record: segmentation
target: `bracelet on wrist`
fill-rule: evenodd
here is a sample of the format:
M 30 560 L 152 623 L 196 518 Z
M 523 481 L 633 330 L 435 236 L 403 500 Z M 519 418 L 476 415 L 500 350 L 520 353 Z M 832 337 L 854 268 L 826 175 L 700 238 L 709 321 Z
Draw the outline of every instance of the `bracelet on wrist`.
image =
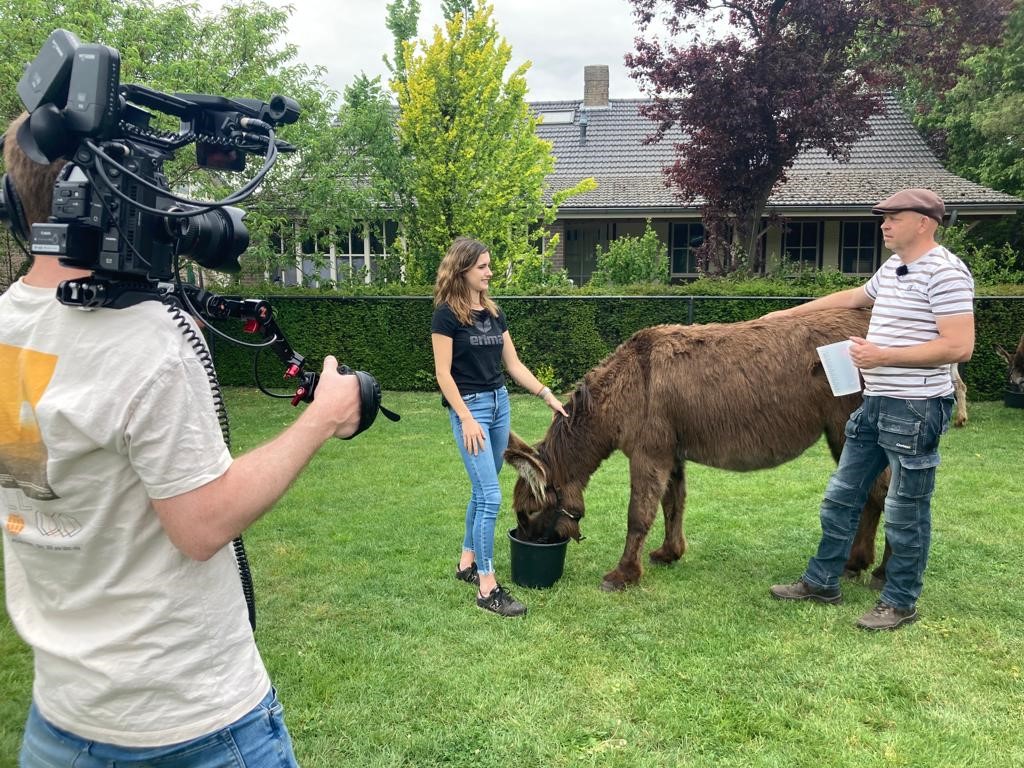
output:
M 551 393 L 551 389 L 545 385 L 541 390 L 536 393 L 536 397 L 543 399 L 545 399 L 547 395 Z

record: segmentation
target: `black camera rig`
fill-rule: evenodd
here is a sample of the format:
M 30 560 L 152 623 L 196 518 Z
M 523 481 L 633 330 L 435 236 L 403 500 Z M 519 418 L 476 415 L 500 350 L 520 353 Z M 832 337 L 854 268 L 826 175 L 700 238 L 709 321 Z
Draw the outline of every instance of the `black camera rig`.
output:
M 52 32 L 38 55 L 27 67 L 16 88 L 30 116 L 17 130 L 17 143 L 30 158 L 41 164 L 67 159 L 54 188 L 52 214 L 47 222 L 31 225 L 31 249 L 35 253 L 57 256 L 63 265 L 90 271 L 90 277 L 62 282 L 56 293 L 60 303 L 84 308 L 123 308 L 151 299 L 173 304 L 207 320 L 242 319 L 248 332 L 262 332 L 265 343 L 285 365 L 285 378 L 299 378 L 292 404 L 312 401 L 320 374 L 304 371 L 305 359 L 290 347 L 265 300 L 224 298 L 182 282 L 179 275 L 182 256 L 211 271 L 238 272 L 238 258 L 250 243 L 243 210 L 232 206 L 250 196 L 276 162 L 278 152 L 294 152 L 295 147 L 275 137 L 274 127 L 298 120 L 299 104 L 279 94 L 268 101 L 186 93 L 167 94 L 139 85 L 121 84 L 119 51 L 100 44 L 82 44 L 73 33 L 60 29 Z M 171 191 L 162 166 L 176 151 L 194 142 L 198 166 L 234 172 L 245 170 L 247 154 L 263 154 L 264 165 L 244 186 L 217 202 L 191 200 Z M 358 376 L 362 407 L 358 433 L 372 425 L 378 410 L 394 421 L 399 416 L 380 406 L 380 385 L 370 374 L 341 366 L 339 372 Z M 180 119 L 178 132 L 153 130 L 149 108 Z

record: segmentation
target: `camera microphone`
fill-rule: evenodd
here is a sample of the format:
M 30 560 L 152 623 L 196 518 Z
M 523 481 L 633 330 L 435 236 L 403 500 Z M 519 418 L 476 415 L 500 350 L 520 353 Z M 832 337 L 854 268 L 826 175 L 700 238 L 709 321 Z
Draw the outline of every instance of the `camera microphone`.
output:
M 898 276 L 903 276 L 907 275 L 909 270 L 907 265 L 902 265 L 896 268 L 895 273 Z

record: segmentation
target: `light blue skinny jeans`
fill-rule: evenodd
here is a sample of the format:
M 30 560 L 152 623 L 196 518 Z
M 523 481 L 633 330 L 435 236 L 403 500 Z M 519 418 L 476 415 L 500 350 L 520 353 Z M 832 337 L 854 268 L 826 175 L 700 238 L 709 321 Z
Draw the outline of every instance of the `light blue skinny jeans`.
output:
M 907 609 L 914 607 L 921 593 L 931 538 L 931 501 L 939 459 L 939 437 L 948 430 L 953 402 L 953 396 L 918 400 L 909 400 L 878 396 L 865 396 L 861 407 L 852 413 L 845 427 L 846 442 L 836 470 L 829 481 L 820 510 L 822 536 L 816 555 L 810 559 L 803 580 L 822 589 L 837 587 L 854 539 L 861 512 L 874 481 L 887 465 L 891 470 L 891 478 L 884 506 L 885 536 L 892 550 L 886 569 L 886 582 L 880 598 L 893 607 Z
M 479 573 L 493 574 L 494 535 L 496 522 L 502 499 L 498 476 L 503 463 L 503 456 L 508 444 L 510 428 L 510 404 L 507 390 L 504 386 L 496 390 L 469 394 L 461 398 L 484 432 L 484 447 L 475 456 L 465 449 L 461 421 L 453 408 L 448 411 L 455 440 L 471 482 L 471 496 L 466 509 L 463 550 L 473 550 Z
M 42 717 L 33 703 L 29 713 L 19 761 L 19 768 L 297 768 L 289 735 L 284 723 L 283 708 L 272 688 L 267 695 L 253 710 L 222 730 L 193 740 L 163 747 L 141 748 L 122 747 L 83 739 L 51 724 Z

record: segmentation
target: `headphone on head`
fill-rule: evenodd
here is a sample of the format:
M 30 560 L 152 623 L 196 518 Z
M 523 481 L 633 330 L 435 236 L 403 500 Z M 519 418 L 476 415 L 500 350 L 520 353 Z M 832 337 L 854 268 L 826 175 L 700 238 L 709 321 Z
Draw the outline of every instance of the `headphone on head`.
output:
M 29 239 L 30 230 L 23 206 L 9 174 L 4 173 L 0 181 L 0 222 L 5 220 L 15 238 L 24 245 Z M 0 133 L 0 152 L 2 152 L 6 137 Z

